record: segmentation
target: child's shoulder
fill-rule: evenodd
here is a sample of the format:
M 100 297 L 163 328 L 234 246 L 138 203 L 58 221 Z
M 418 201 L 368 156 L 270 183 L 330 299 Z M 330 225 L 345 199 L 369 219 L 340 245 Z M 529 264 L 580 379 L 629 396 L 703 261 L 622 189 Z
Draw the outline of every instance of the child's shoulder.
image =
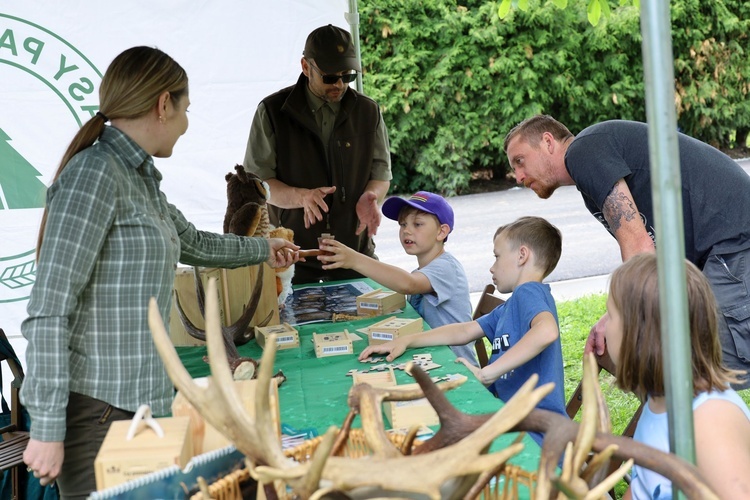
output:
M 545 283 L 537 281 L 528 281 L 516 286 L 513 290 L 513 295 L 520 294 L 518 295 L 529 294 L 536 294 L 551 295 L 551 289 L 549 285 Z

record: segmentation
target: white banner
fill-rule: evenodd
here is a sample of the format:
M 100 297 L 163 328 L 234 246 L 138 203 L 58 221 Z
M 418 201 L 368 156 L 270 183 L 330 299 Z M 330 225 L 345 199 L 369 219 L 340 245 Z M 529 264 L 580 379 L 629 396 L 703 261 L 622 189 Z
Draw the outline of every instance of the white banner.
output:
M 345 16 L 349 3 L 345 0 L 216 0 L 209 2 L 178 0 L 108 2 L 99 0 L 0 2 L 0 323 L 22 359 L 26 344 L 19 331 L 35 276 L 34 251 L 44 200 L 44 194 L 64 152 L 77 129 L 98 110 L 98 88 L 101 77 L 111 60 L 124 49 L 138 45 L 155 46 L 165 51 L 186 69 L 190 79 L 190 127 L 178 142 L 171 158 L 154 160 L 164 176 L 162 187 L 168 198 L 200 229 L 221 232 L 226 204 L 226 174 L 242 161 L 252 118 L 259 101 L 267 95 L 297 81 L 305 38 L 316 27 L 330 23 L 349 30 Z

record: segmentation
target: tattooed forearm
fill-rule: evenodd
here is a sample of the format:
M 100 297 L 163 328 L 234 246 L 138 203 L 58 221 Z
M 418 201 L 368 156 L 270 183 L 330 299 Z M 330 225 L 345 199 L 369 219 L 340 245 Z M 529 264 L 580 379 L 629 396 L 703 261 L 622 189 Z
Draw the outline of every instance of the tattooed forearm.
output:
M 638 212 L 633 200 L 620 190 L 616 183 L 612 190 L 606 198 L 603 207 L 602 212 L 610 227 L 613 234 L 619 229 L 624 221 L 631 221 L 638 217 Z

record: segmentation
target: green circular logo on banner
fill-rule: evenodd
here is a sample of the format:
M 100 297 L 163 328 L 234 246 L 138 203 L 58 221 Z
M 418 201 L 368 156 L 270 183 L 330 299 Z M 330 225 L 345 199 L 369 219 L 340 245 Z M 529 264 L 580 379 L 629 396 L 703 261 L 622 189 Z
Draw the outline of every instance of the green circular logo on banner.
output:
M 97 88 L 102 76 L 98 69 L 77 49 L 55 33 L 35 23 L 0 12 L 0 66 L 5 74 L 21 73 L 18 79 L 3 77 L 3 92 L 8 94 L 11 100 L 26 100 L 30 94 L 36 99 L 62 102 L 78 128 L 94 115 L 99 108 Z M 20 142 L 11 129 L 18 124 L 24 124 L 23 133 L 35 134 L 35 147 L 46 148 L 50 151 L 64 151 L 72 136 L 64 137 L 57 142 L 42 132 L 43 127 L 29 127 L 29 114 L 4 110 L 0 118 L 0 217 L 7 217 L 10 222 L 28 218 L 38 225 L 44 205 L 46 187 L 42 179 L 42 174 L 28 158 L 32 152 L 18 147 Z M 7 244 L 11 236 L 18 236 L 18 231 L 9 231 L 3 233 L 4 244 L 0 246 L 0 303 L 27 300 L 35 278 L 35 241 L 26 234 L 21 235 L 27 248 L 19 249 Z M 51 116 L 33 116 L 30 123 L 60 128 L 68 124 L 48 123 Z M 25 82 L 30 77 L 43 91 L 32 93 Z

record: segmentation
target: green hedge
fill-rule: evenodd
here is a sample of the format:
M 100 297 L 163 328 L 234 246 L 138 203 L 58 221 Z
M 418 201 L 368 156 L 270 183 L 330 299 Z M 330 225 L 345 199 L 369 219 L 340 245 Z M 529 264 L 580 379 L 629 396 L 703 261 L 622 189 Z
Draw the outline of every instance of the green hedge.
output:
M 612 7 L 610 16 L 594 27 L 588 23 L 585 0 L 571 1 L 566 9 L 558 9 L 549 1 L 531 0 L 528 13 L 515 9 L 502 21 L 498 16 L 499 2 L 434 0 L 359 0 L 365 93 L 380 102 L 389 131 L 394 160 L 393 192 L 404 193 L 424 189 L 455 195 L 466 188 L 473 174 L 491 170 L 494 177 L 506 176 L 509 167 L 501 146 L 505 135 L 517 122 L 541 111 L 557 117 L 575 133 L 597 121 L 616 118 L 646 120 L 639 19 L 636 7 Z M 750 66 L 747 62 L 750 4 L 743 0 L 678 0 L 672 2 L 674 55 L 679 125 L 684 132 L 721 147 L 744 139 L 750 126 L 750 103 L 747 99 Z

